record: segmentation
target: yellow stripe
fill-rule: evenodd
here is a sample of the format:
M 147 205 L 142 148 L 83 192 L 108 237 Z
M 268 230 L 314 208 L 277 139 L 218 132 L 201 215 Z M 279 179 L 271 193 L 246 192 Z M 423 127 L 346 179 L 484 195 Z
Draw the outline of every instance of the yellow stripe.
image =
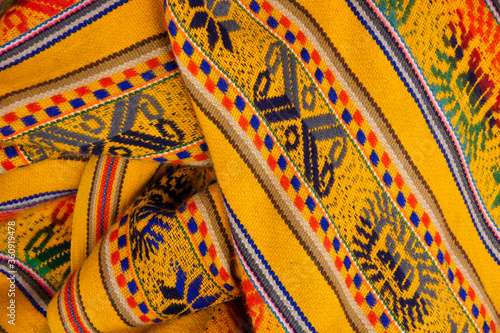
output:
M 351 327 L 335 294 L 285 223 L 268 198 L 266 194 L 251 171 L 223 135 L 207 117 L 195 106 L 200 123 L 203 129 L 212 154 L 219 181 L 223 192 L 235 213 L 245 226 L 262 254 L 304 314 L 318 331 L 331 332 L 340 327 L 346 329 Z
M 334 45 L 343 56 L 347 64 L 365 87 L 381 109 L 415 165 L 429 186 L 441 208 L 446 222 L 474 265 L 486 291 L 496 307 L 500 307 L 500 280 L 491 278 L 491 269 L 498 266 L 489 254 L 479 236 L 447 163 L 426 122 L 418 106 L 409 92 L 382 51 L 344 1 L 323 3 L 322 6 L 314 6 L 310 1 L 302 4 L 323 28 Z
M 27 167 L 14 169 L 0 176 L 2 184 L 2 189 L 0 192 L 0 202 L 4 202 L 22 198 L 41 193 L 56 191 L 72 190 L 77 189 L 84 169 L 87 161 L 57 160 L 47 160 Z
M 9 297 L 10 282 L 4 274 L 0 274 L 0 299 L 0 303 L 2 306 L 2 314 L 0 317 L 0 326 L 8 332 L 17 333 L 35 332 L 36 331 L 46 324 L 47 321 L 43 315 L 35 309 L 31 303 L 16 285 L 15 294 L 13 297 Z M 8 323 L 12 318 L 7 315 L 10 314 L 10 309 L 6 308 L 10 305 L 11 300 L 15 300 L 15 318 L 14 325 Z
M 72 234 L 71 247 L 71 264 L 72 272 L 81 266 L 86 258 L 88 210 L 89 198 L 92 188 L 92 182 L 98 159 L 98 156 L 92 156 L 84 173 L 81 181 L 75 206 Z M 134 160 L 129 160 L 127 167 L 125 176 L 123 180 L 117 217 L 127 209 L 138 196 L 143 189 L 145 185 L 154 174 L 160 163 L 146 160 L 142 161 Z
M 149 37 L 160 33 L 166 30 L 163 12 L 163 2 L 159 0 L 133 0 L 121 6 L 79 31 L 62 40 L 55 45 L 33 57 L 17 65 L 4 70 L 0 75 L 0 95 L 4 94 L 37 84 L 60 76 L 122 50 Z

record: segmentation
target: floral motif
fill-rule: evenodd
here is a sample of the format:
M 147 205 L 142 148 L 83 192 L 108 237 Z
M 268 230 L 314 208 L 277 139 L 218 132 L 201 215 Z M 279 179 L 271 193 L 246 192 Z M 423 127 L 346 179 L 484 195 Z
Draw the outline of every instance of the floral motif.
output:
M 199 310 L 209 306 L 219 299 L 220 294 L 216 293 L 208 296 L 201 296 L 200 293 L 203 280 L 203 275 L 199 275 L 186 287 L 187 278 L 180 266 L 176 276 L 177 280 L 175 287 L 168 287 L 163 284 L 161 280 L 159 280 L 160 290 L 165 298 L 173 303 L 161 312 L 166 315 L 175 315 L 189 313 L 193 310 Z
M 208 36 L 208 41 L 211 49 L 213 50 L 217 42 L 221 39 L 224 47 L 233 53 L 233 48 L 229 33 L 242 29 L 234 19 L 222 20 L 228 16 L 231 4 L 229 0 L 189 0 L 189 3 L 192 8 L 206 8 L 206 10 L 202 9 L 197 11 L 194 15 L 191 21 L 190 26 L 191 29 L 198 29 L 202 28 L 206 29 Z

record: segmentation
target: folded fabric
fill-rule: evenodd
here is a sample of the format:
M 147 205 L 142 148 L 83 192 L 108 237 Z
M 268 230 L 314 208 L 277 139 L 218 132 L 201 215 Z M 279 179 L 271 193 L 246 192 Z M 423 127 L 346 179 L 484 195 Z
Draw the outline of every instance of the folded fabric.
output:
M 497 0 L 438 1 L 332 0 L 22 0 L 11 5 L 0 17 L 0 268 L 0 332 L 207 332 L 499 332 L 500 325 L 500 6 Z

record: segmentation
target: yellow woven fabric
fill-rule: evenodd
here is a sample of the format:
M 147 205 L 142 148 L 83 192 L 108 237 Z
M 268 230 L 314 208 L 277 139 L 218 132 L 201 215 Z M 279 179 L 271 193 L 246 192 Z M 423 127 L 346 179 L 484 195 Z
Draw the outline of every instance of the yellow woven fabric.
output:
M 0 17 L 0 264 L 0 332 L 123 332 L 137 333 L 326 332 L 499 332 L 500 324 L 500 3 L 496 0 L 439 1 L 409 0 L 79 0 L 25 0 L 14 3 Z

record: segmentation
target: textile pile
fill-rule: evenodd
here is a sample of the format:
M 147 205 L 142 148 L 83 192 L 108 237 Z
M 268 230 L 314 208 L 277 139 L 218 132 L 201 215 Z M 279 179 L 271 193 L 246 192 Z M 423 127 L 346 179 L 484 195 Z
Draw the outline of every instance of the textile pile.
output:
M 0 21 L 0 306 L 0 332 L 155 332 L 162 333 L 297 332 L 500 332 L 500 3 L 496 0 L 280 0 L 20 0 L 2 3 Z

